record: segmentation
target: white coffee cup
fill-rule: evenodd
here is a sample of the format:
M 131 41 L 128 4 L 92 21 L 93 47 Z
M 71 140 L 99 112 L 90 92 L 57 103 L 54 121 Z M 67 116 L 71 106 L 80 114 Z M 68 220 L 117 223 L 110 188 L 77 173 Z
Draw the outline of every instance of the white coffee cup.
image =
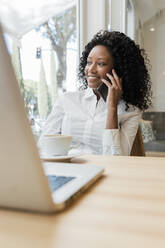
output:
M 63 156 L 67 155 L 71 145 L 72 137 L 72 136 L 56 134 L 54 135 L 46 135 L 44 136 L 44 140 L 42 149 L 42 153 L 47 156 Z

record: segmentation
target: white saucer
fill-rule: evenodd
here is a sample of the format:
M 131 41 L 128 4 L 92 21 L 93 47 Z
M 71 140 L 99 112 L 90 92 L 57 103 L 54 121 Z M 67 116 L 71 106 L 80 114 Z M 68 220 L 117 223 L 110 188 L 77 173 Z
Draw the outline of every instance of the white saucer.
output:
M 61 162 L 66 161 L 70 161 L 72 158 L 83 155 L 81 154 L 74 154 L 62 156 L 53 156 L 49 157 L 45 155 L 42 154 L 41 157 L 42 160 L 47 161 L 56 161 L 60 162 L 61 160 Z

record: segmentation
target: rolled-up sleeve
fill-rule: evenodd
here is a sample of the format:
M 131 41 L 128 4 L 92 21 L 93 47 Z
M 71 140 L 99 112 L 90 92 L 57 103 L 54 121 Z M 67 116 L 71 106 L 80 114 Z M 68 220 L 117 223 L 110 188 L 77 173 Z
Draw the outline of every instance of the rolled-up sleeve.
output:
M 120 147 L 120 133 L 119 129 L 105 129 L 103 135 L 103 154 L 108 155 L 108 154 L 111 155 L 119 155 L 121 154 Z
M 123 155 L 127 156 L 130 155 L 130 154 L 132 147 L 137 131 L 141 117 L 141 112 L 139 109 L 135 109 L 134 111 L 122 114 L 121 119 L 121 121 L 118 129 L 105 129 L 103 133 L 103 154 L 106 155 Z

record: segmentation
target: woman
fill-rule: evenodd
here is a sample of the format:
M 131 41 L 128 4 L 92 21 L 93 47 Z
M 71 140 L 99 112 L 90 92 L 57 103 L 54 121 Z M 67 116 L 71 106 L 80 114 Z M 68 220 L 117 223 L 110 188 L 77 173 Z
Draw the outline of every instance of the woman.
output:
M 80 59 L 79 72 L 78 74 L 81 90 L 77 92 L 72 92 L 66 93 L 57 100 L 50 115 L 47 120 L 42 134 L 40 138 L 40 146 L 44 141 L 44 135 L 58 133 L 72 135 L 73 141 L 79 147 L 70 151 L 73 152 L 99 154 L 122 155 L 129 155 L 131 151 L 132 146 L 138 127 L 142 111 L 146 110 L 151 104 L 151 84 L 149 75 L 146 64 L 147 60 L 144 50 L 141 50 L 137 44 L 124 34 L 119 32 L 99 31 L 86 46 Z M 107 96 L 105 101 L 101 96 L 98 89 L 103 84 L 107 85 Z

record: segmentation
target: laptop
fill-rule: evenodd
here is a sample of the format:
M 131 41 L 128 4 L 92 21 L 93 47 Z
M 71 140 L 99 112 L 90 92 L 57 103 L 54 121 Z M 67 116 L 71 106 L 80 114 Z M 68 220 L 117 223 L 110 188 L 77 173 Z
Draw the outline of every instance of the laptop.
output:
M 63 209 L 74 199 L 101 176 L 104 170 L 104 166 L 78 164 L 74 163 L 42 162 L 40 158 L 38 149 L 25 110 L 23 97 L 21 96 L 19 87 L 15 75 L 11 61 L 3 36 L 2 28 L 0 26 L 0 207 L 45 213 L 52 213 Z

